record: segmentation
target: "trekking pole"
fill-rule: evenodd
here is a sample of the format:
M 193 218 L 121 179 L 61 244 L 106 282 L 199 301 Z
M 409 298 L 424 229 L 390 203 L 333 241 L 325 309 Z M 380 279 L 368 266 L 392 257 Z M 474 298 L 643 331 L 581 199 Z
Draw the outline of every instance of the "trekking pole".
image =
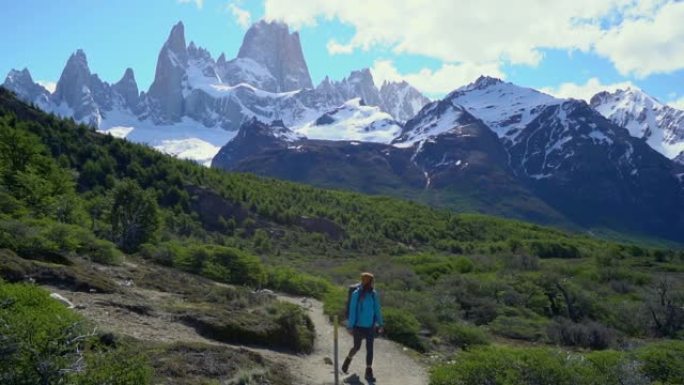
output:
M 338 356 L 338 323 L 339 325 L 338 315 L 334 315 L 334 384 L 339 385 L 339 374 L 338 367 L 339 363 Z

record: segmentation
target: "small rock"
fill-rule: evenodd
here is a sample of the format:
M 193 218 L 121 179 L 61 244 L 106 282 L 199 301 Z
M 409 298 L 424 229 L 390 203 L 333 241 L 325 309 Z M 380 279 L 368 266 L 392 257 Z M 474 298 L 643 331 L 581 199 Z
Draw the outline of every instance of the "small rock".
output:
M 97 292 L 96 289 L 92 288 L 90 288 L 89 291 L 89 293 L 95 293 Z
M 333 365 L 333 361 L 332 359 L 328 357 L 324 357 L 323 361 L 324 361 L 325 364 L 329 365 Z
M 50 294 L 50 297 L 60 302 L 66 306 L 71 309 L 75 307 L 74 306 L 73 303 L 61 295 L 53 292 L 53 293 Z

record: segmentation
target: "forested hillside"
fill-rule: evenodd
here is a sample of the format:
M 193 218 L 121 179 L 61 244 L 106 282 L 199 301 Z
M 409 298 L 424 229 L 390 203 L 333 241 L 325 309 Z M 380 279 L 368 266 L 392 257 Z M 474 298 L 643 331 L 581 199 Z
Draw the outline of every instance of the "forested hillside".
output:
M 625 378 L 635 378 L 642 383 L 682 384 L 684 361 L 684 251 L 677 248 L 612 242 L 586 235 L 569 233 L 532 224 L 472 214 L 459 214 L 397 199 L 321 189 L 244 174 L 222 172 L 160 154 L 150 148 L 97 133 L 89 127 L 50 116 L 17 100 L 12 94 L 0 88 L 0 249 L 4 249 L 0 276 L 8 281 L 54 279 L 54 275 L 35 272 L 63 268 L 75 274 L 75 261 L 89 260 L 98 264 L 118 265 L 130 257 L 196 274 L 221 282 L 255 288 L 265 287 L 324 299 L 328 313 L 341 313 L 347 284 L 354 282 L 360 270 L 375 271 L 386 317 L 388 336 L 419 351 L 436 355 L 433 382 L 437 384 L 557 384 L 567 371 L 573 371 L 576 384 L 623 384 Z M 282 324 L 297 337 L 290 350 L 306 352 L 310 343 L 305 318 L 293 310 L 281 310 L 298 322 Z M 34 289 L 6 284 L 4 294 Z M 154 374 L 136 366 L 135 373 L 148 381 Z M 263 316 L 282 319 L 278 310 Z M 0 297 L 0 312 L 9 305 Z M 608 374 L 595 367 L 612 367 Z M 574 362 L 585 353 L 588 361 Z M 8 358 L 17 352 L 1 350 Z

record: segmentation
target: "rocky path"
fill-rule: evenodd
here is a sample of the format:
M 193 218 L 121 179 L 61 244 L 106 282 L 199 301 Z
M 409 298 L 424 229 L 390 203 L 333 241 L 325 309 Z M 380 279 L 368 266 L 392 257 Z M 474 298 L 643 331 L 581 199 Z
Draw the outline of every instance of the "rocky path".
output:
M 333 358 L 333 339 L 334 327 L 323 313 L 323 306 L 321 302 L 307 298 L 302 298 L 279 295 L 279 299 L 297 304 L 307 309 L 316 329 L 316 337 L 314 351 L 311 355 L 302 357 L 295 364 L 294 373 L 300 375 L 304 383 L 308 385 L 321 385 L 333 384 L 334 373 L 333 366 L 325 363 L 326 358 Z M 409 351 L 400 345 L 383 338 L 375 339 L 375 353 L 374 372 L 378 384 L 407 385 L 426 385 L 428 381 L 427 371 Z M 355 356 L 350 368 L 350 375 L 340 375 L 340 381 L 352 384 L 365 384 L 363 377 L 365 366 L 365 346 Z M 339 331 L 340 365 L 352 345 L 352 337 L 341 327 Z
M 61 290 L 49 286 L 50 291 L 58 293 L 68 299 L 76 305 L 76 311 L 95 322 L 102 329 L 142 340 L 164 342 L 189 342 L 236 347 L 208 339 L 196 333 L 194 329 L 179 322 L 171 315 L 166 314 L 155 307 L 156 303 L 168 298 L 172 294 L 146 289 L 131 287 L 125 297 L 120 294 L 86 293 Z M 313 353 L 309 355 L 297 355 L 251 347 L 246 348 L 262 355 L 268 359 L 286 365 L 298 380 L 297 385 L 323 385 L 334 384 L 334 375 L 331 361 L 333 357 L 333 326 L 323 312 L 323 304 L 319 301 L 308 298 L 288 296 L 279 294 L 278 299 L 296 304 L 306 309 L 315 326 L 316 332 L 316 339 Z M 375 357 L 374 370 L 379 384 L 406 385 L 425 385 L 429 382 L 427 372 L 414 353 L 398 344 L 379 337 L 375 342 Z M 340 375 L 340 382 L 351 384 L 367 384 L 362 375 L 365 368 L 365 346 L 352 362 L 349 375 Z M 340 327 L 340 365 L 352 343 L 351 337 Z M 135 307 L 121 307 L 122 303 L 135 303 Z

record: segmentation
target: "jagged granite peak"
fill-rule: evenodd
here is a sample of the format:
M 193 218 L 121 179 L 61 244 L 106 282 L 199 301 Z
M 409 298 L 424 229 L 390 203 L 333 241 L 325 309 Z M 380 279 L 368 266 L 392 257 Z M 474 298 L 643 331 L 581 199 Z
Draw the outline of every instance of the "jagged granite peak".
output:
M 379 91 L 376 86 L 371 71 L 367 68 L 364 69 L 352 71 L 348 77 L 342 81 L 342 84 L 347 87 L 348 96 L 354 95 L 355 97 L 359 97 L 364 100 L 367 104 L 379 106 L 382 104 Z
M 468 87 L 472 89 L 484 89 L 494 85 L 502 84 L 505 82 L 498 78 L 493 77 L 484 75 L 480 75 L 473 83 L 471 83 Z
M 673 108 L 659 101 L 637 88 L 629 87 L 625 89 L 619 89 L 611 93 L 606 91 L 598 93 L 591 98 L 590 105 L 596 110 L 614 123 L 627 129 L 632 136 L 643 139 L 653 148 L 670 159 L 675 159 L 684 149 L 684 111 Z
M 49 91 L 42 86 L 34 82 L 28 69 L 24 68 L 23 70 L 18 70 L 12 69 L 8 74 L 3 84 L 4 87 L 12 91 L 21 99 L 28 102 L 40 105 L 47 103 L 49 95 Z
M 166 42 L 164 47 L 170 51 L 180 56 L 185 55 L 187 51 L 186 40 L 185 42 L 184 24 L 180 21 L 173 26 L 168 38 Z
M 116 83 L 112 85 L 112 89 L 122 98 L 123 105 L 132 111 L 136 111 L 140 101 L 140 96 L 139 91 L 132 68 L 127 68 L 124 73 L 123 77 Z
M 221 53 L 216 62 L 217 66 L 222 66 L 226 64 L 226 58 L 225 53 Z
M 54 95 L 55 100 L 59 103 L 64 102 L 72 108 L 79 105 L 83 94 L 89 86 L 91 73 L 88 66 L 87 58 L 83 50 L 79 49 L 70 56 L 57 83 Z
M 101 108 L 111 108 L 111 98 L 109 85 L 101 81 L 97 75 L 91 74 L 88 64 L 86 55 L 83 50 L 79 49 L 69 57 L 58 82 L 54 93 L 51 98 L 54 104 L 59 108 L 63 105 L 72 111 L 71 115 L 74 119 L 97 127 L 102 119 Z
M 183 114 L 183 87 L 182 83 L 185 77 L 188 63 L 188 52 L 185 41 L 183 22 L 178 22 L 172 29 L 158 56 L 155 77 L 147 94 L 148 102 L 153 119 L 159 123 L 168 123 L 180 121 Z
M 269 22 L 261 20 L 250 27 L 245 35 L 237 57 L 241 59 L 250 59 L 266 68 L 276 80 L 276 88 L 264 89 L 271 92 L 285 92 L 309 88 L 313 88 L 311 79 L 306 62 L 303 55 L 298 32 L 290 32 L 287 24 L 276 21 Z
M 392 115 L 396 119 L 400 121 L 407 121 L 418 113 L 430 100 L 407 82 L 406 81 L 392 82 L 384 81 L 379 91 L 381 102 L 381 108 Z

